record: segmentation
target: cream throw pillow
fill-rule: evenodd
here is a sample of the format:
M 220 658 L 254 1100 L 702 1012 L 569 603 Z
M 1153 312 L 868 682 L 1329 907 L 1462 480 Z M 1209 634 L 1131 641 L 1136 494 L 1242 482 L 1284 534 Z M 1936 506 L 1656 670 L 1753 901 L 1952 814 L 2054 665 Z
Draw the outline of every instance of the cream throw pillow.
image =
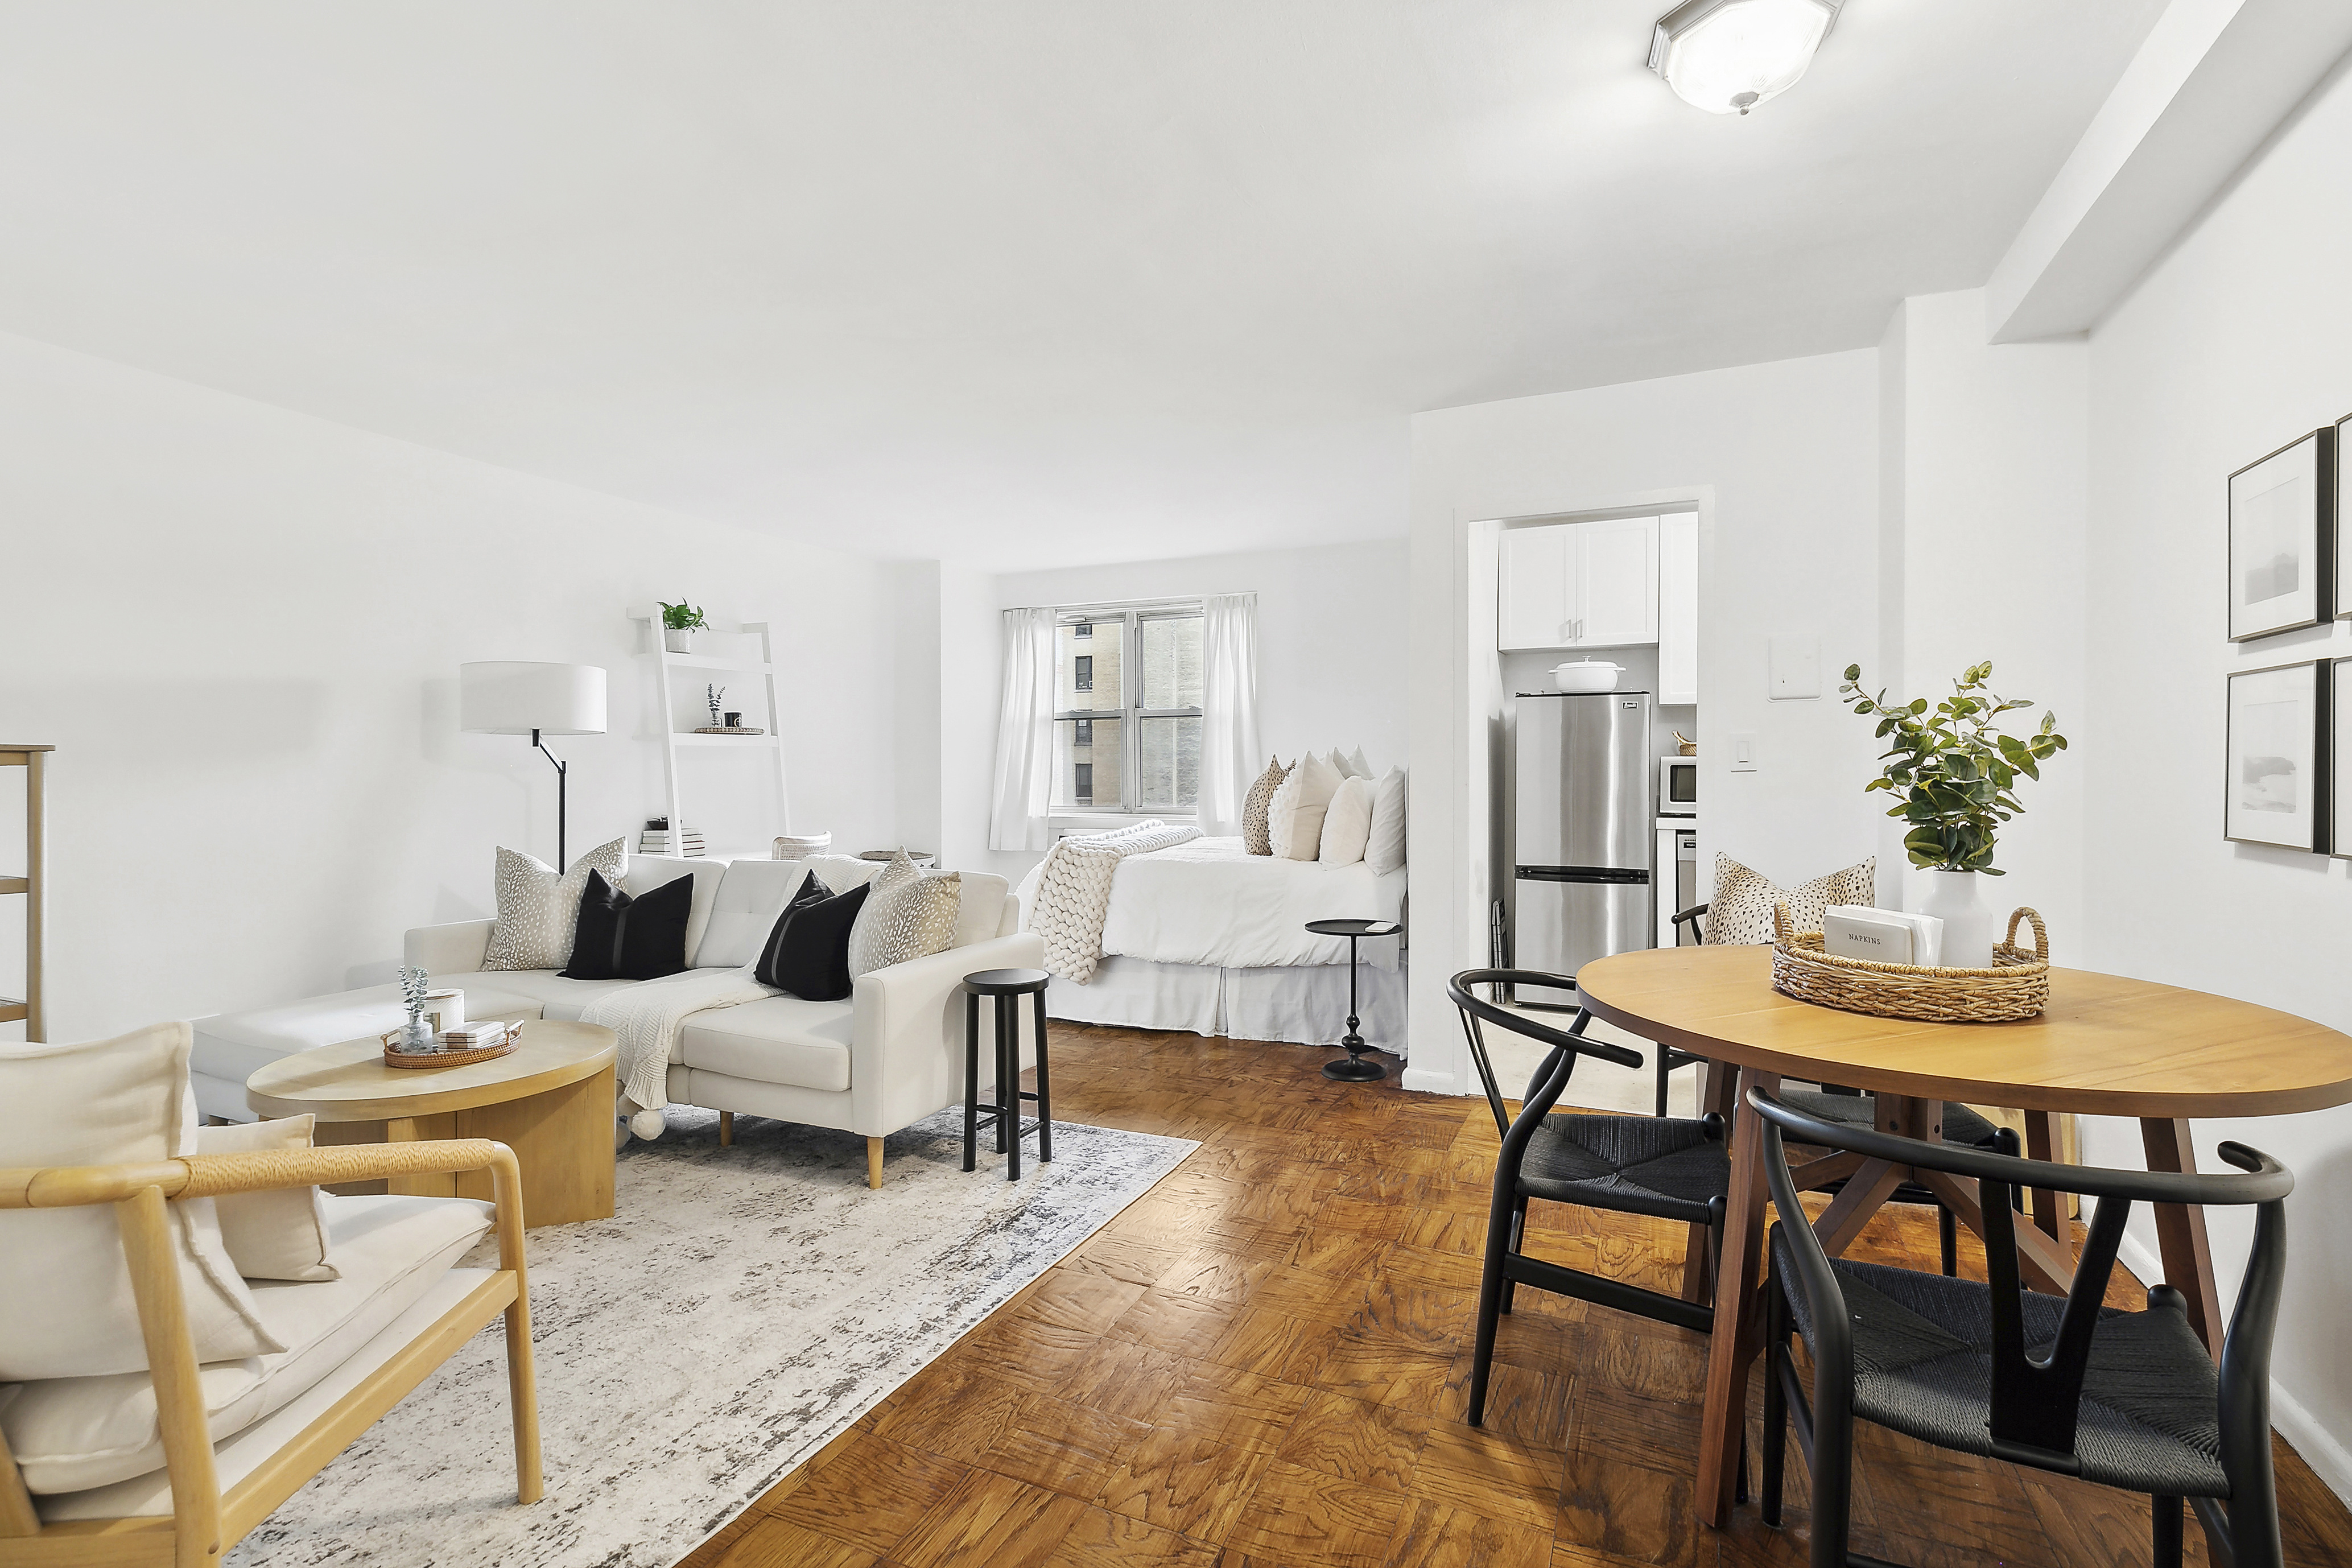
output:
M 155 1163 L 195 1152 L 198 1119 L 189 1073 L 190 1026 L 174 1021 L 95 1043 L 0 1045 L 0 1169 Z M 120 1230 L 110 1205 L 0 1211 L 0 1383 L 139 1372 L 149 1366 Z M 215 1199 L 171 1201 L 166 1222 L 177 1251 L 182 1295 L 197 1362 L 236 1361 L 286 1350 L 258 1318 L 254 1299 L 223 1245 Z
M 1374 794 L 1370 782 L 1361 777 L 1349 776 L 1335 794 L 1325 816 L 1317 859 L 1330 865 L 1349 865 L 1363 862 L 1372 818 Z
M 495 879 L 498 911 L 482 965 L 484 971 L 562 969 L 570 960 L 580 905 L 590 869 L 600 871 L 609 884 L 621 885 L 625 857 L 625 838 L 616 839 L 586 852 L 561 875 L 534 857 L 500 847 L 497 851 Z
M 1269 837 L 1271 853 L 1276 857 L 1312 861 L 1319 849 L 1323 822 L 1330 802 L 1342 782 L 1342 775 L 1324 758 L 1309 753 L 1302 758 L 1276 793 L 1269 807 Z
M 1819 932 L 1823 927 L 1826 908 L 1832 904 L 1875 905 L 1875 856 L 1847 868 L 1811 879 L 1786 889 L 1718 851 L 1716 858 L 1714 893 L 1705 922 L 1705 942 L 1709 945 L 1770 943 L 1775 938 L 1772 912 L 1776 903 L 1788 903 L 1793 931 Z
M 1251 785 L 1246 795 L 1242 817 L 1242 836 L 1245 853 L 1265 856 L 1273 854 L 1269 832 L 1269 809 L 1272 799 L 1289 772 L 1275 758 L 1270 756 L 1268 767 Z
M 1373 786 L 1373 809 L 1364 858 L 1375 874 L 1385 875 L 1402 868 L 1406 863 L 1408 792 L 1406 771 L 1392 765 Z
M 853 978 L 900 963 L 946 951 L 952 942 L 962 893 L 960 872 L 928 878 L 902 849 L 872 883 L 850 933 L 847 965 Z
M 1376 776 L 1366 759 L 1360 745 L 1356 750 L 1339 758 L 1343 764 L 1343 771 L 1349 776 L 1372 781 Z
M 340 1270 L 328 1261 L 328 1223 L 320 1188 L 315 1185 L 218 1196 L 215 1200 L 224 1245 L 239 1275 L 247 1279 L 274 1279 L 309 1282 L 341 1279 Z M 209 1155 L 310 1149 L 313 1145 L 315 1117 L 305 1114 L 288 1119 L 197 1128 L 196 1153 Z

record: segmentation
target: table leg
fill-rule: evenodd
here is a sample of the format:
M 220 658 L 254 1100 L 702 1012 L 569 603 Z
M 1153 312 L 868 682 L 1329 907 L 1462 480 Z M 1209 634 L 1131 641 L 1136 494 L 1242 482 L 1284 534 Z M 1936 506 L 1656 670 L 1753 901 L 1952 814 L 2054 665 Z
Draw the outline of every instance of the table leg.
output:
M 2189 1323 L 2218 1358 L 2221 1349 L 2222 1322 L 2210 1244 L 2201 1206 L 2152 1205 L 2166 1280 L 2186 1295 Z M 2189 1173 L 2197 1170 L 2188 1120 L 2142 1119 L 2141 1126 L 2147 1166 L 2151 1172 Z
M 1813 1226 L 1825 1252 L 1834 1258 L 1842 1255 L 1891 1194 L 1911 1174 L 1910 1168 L 1874 1159 L 1866 1161 L 1854 1175 L 1848 1177 L 1840 1192 Z
M 1683 1299 L 1693 1301 L 1704 1300 L 1717 1285 L 1713 1266 L 1701 1267 L 1701 1261 L 1708 1258 L 1715 1241 L 1707 1226 L 1696 1222 L 1688 1226 L 1682 1290 Z M 1728 1065 L 1708 1060 L 1702 1065 L 1698 1110 L 1703 1115 L 1711 1111 L 1723 1116 L 1727 1126 L 1733 1121 L 1737 1074 Z M 1666 1047 L 1660 1045 L 1661 1059 Z
M 2070 1245 L 2063 1200 L 2055 1189 L 2032 1188 L 2029 1200 L 2034 1225 L 2051 1237 Z M 2028 1158 L 2039 1162 L 2054 1163 L 2057 1157 L 2053 1112 L 2030 1110 L 2023 1113 L 2026 1126 L 2025 1152 Z
M 459 1136 L 457 1113 L 448 1112 L 420 1117 L 388 1119 L 383 1124 L 383 1141 L 387 1143 L 451 1139 Z M 389 1178 L 383 1189 L 393 1194 L 445 1197 L 469 1195 L 460 1191 L 457 1173 L 429 1173 Z M 488 1182 L 488 1173 L 481 1173 L 483 1182 Z
M 1739 1072 L 1730 1152 L 1732 1163 L 1721 1267 L 1717 1273 L 1713 1329 L 1702 1420 L 1696 1500 L 1701 1520 L 1718 1530 L 1727 1524 L 1740 1479 L 1748 1374 L 1760 1342 L 1759 1292 L 1766 1184 L 1761 1158 L 1760 1117 L 1746 1103 L 1745 1091 L 1752 1087 L 1777 1091 L 1780 1075 L 1744 1067 Z M 1709 1100 L 1715 1099 L 1717 1068 L 1709 1064 Z

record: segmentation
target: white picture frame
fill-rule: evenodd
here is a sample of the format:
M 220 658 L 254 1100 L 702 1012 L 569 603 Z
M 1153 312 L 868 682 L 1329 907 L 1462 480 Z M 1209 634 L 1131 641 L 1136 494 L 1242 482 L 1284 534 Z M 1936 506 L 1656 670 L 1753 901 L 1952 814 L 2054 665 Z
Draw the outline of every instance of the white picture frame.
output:
M 2274 846 L 2315 853 L 2330 853 L 2330 734 L 2333 714 L 2329 689 L 2332 661 L 2315 660 L 2232 673 L 2228 678 L 2228 710 L 2225 734 L 2225 838 L 2232 842 Z
M 2336 426 L 2314 430 L 2230 476 L 2228 543 L 2229 637 L 2241 642 L 2321 624 L 2334 616 L 2336 602 L 2335 522 Z

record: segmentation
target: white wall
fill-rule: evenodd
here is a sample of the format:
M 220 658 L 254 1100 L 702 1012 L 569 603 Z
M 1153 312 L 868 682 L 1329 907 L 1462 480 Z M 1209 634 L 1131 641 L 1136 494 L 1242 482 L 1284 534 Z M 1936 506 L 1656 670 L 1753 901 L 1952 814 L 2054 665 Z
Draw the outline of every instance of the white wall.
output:
M 2038 704 L 2006 720 L 2011 731 L 2038 725 L 2043 710 L 2054 710 L 2071 743 L 2085 746 L 2094 721 L 2084 704 L 2084 521 L 2087 503 L 2089 349 L 2084 342 L 1989 345 L 1981 289 L 1910 299 L 1898 307 L 1881 348 L 1881 622 L 1878 658 L 1862 659 L 1867 689 L 1941 701 L 1964 668 L 1990 658 L 1997 691 Z M 2004 913 L 2022 903 L 2044 915 L 2061 963 L 2081 962 L 2086 921 L 2082 901 L 2085 750 L 2070 750 L 2047 765 L 2042 781 L 2021 781 L 2017 793 L 2026 810 L 2000 831 L 1995 863 L 2005 874 L 1983 887 L 1984 900 Z M 1910 869 L 1901 846 L 1905 824 L 1880 816 L 1879 888 L 1888 907 L 1919 908 L 1927 872 Z
M 1867 350 L 1424 414 L 1413 419 L 1412 752 L 1414 956 L 1411 1086 L 1461 1092 L 1471 1088 L 1442 976 L 1486 961 L 1491 776 L 1499 712 L 1492 642 L 1491 539 L 1473 525 L 1494 519 L 1695 501 L 1701 510 L 1700 721 L 1702 855 L 1722 848 L 1780 879 L 1809 876 L 1858 860 L 1874 847 L 1874 817 L 1859 793 L 1874 753 L 1869 727 L 1825 695 L 1818 701 L 1769 702 L 1765 687 L 1766 647 L 1772 635 L 1817 635 L 1826 675 L 1877 647 L 1878 356 Z M 1757 735 L 1759 771 L 1731 774 L 1721 736 L 1738 731 Z
M 1249 591 L 1258 595 L 1258 710 L 1261 750 L 1291 759 L 1306 750 L 1361 749 L 1377 772 L 1406 762 L 1407 541 L 1391 540 L 1007 574 L 992 579 L 996 607 L 1073 605 Z M 987 742 L 971 759 L 963 799 L 977 799 L 982 843 L 994 761 L 995 676 L 1002 643 L 988 641 Z M 996 854 L 989 861 L 1018 877 L 1040 857 Z
M 598 663 L 610 672 L 612 732 L 550 743 L 572 763 L 570 844 L 574 855 L 661 810 L 656 696 L 626 606 L 685 595 L 721 621 L 769 619 L 777 629 L 795 827 L 829 829 L 852 848 L 887 841 L 893 821 L 889 593 L 876 564 L 617 500 L 28 342 L 0 337 L 0 553 L 10 588 L 0 625 L 0 732 L 58 745 L 52 773 L 51 1036 L 62 1039 L 336 988 L 396 960 L 404 927 L 488 913 L 496 845 L 554 856 L 554 777 L 522 738 L 459 734 L 454 711 L 457 664 L 482 658 Z M 687 758 L 689 818 L 720 839 L 766 832 L 772 809 L 757 762 L 705 753 Z M 12 947 L 0 946 L 0 991 L 14 988 Z
M 2352 299 L 2341 261 L 2352 246 L 2352 85 L 2340 71 L 2238 184 L 2092 336 L 2086 700 L 2098 742 L 2084 752 L 2086 957 L 2092 966 L 2247 998 L 2352 1031 L 2352 984 L 2345 956 L 2352 865 L 2297 852 L 2224 843 L 2221 833 L 2225 675 L 2231 669 L 2352 654 L 2352 631 L 2342 623 L 2233 647 L 2224 620 L 2225 476 L 2278 446 L 2352 409 Z M 2273 1152 L 2296 1170 L 2298 1188 L 2289 1205 L 2291 1258 L 2276 1364 L 2282 1429 L 2339 1491 L 2352 1491 L 2352 1342 L 2343 1308 L 2352 1290 L 2352 1109 L 2197 1127 L 2200 1165 L 2217 1170 L 2213 1144 L 2235 1137 Z M 2209 1215 L 2224 1287 L 2233 1286 L 2249 1235 L 2241 1217 Z M 2126 1126 L 2093 1124 L 2085 1146 L 2095 1160 L 2137 1163 L 2138 1139 Z

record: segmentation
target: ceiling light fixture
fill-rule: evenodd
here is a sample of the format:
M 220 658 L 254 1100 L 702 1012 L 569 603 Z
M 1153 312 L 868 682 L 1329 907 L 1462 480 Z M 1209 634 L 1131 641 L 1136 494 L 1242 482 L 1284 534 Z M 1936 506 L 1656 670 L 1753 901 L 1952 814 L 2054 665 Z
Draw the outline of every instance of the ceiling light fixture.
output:
M 1750 109 L 1780 94 L 1803 77 L 1815 51 L 1834 23 L 1843 0 L 1687 0 L 1656 22 L 1648 63 L 1684 100 L 1712 113 L 1746 115 Z

